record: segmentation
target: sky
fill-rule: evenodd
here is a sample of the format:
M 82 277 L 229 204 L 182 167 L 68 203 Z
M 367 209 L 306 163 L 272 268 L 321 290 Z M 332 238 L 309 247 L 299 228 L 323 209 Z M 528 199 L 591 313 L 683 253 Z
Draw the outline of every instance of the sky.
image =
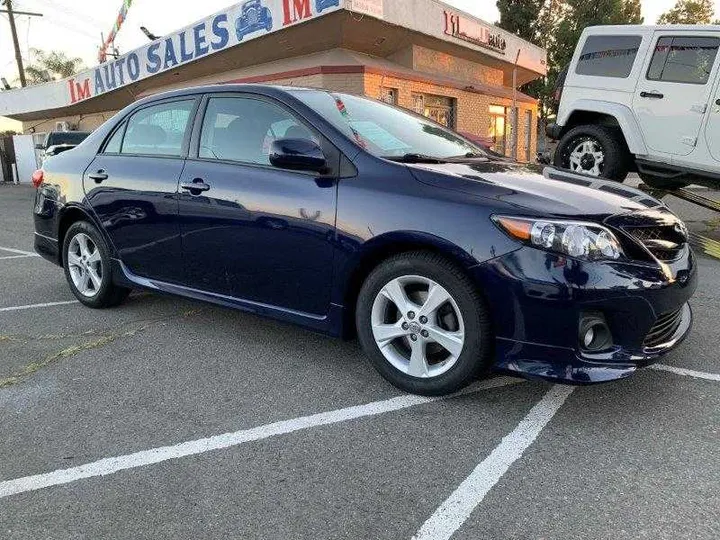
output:
M 31 48 L 64 50 L 69 56 L 82 58 L 88 67 L 95 64 L 101 32 L 107 35 L 122 4 L 122 0 L 74 0 L 70 2 L 63 0 L 13 0 L 14 10 L 44 13 L 43 17 L 17 16 L 16 21 L 22 56 L 27 63 Z M 128 15 L 115 43 L 123 54 L 148 42 L 138 27 L 145 26 L 153 33 L 160 35 L 169 33 L 235 3 L 231 0 L 204 0 L 200 2 L 185 0 L 134 0 Z M 13 86 L 18 78 L 8 20 L 6 14 L 0 14 L 0 77 L 5 77 Z M 444 0 L 449 4 L 491 23 L 499 19 L 495 0 Z M 674 5 L 675 0 L 643 0 L 643 12 L 646 22 L 653 23 L 660 14 Z M 720 16 L 720 0 L 716 0 L 716 10 Z

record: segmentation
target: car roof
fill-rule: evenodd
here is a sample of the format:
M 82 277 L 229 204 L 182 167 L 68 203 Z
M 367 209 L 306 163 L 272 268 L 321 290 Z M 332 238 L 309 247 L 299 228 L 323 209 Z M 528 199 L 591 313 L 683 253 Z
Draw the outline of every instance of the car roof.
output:
M 330 93 L 330 91 L 325 89 L 289 86 L 254 84 L 230 83 L 218 84 L 194 86 L 173 90 L 151 95 L 140 101 L 143 103 L 148 103 L 156 100 L 200 94 L 213 93 L 248 92 L 277 97 L 285 95 L 291 92 L 302 91 L 312 91 Z

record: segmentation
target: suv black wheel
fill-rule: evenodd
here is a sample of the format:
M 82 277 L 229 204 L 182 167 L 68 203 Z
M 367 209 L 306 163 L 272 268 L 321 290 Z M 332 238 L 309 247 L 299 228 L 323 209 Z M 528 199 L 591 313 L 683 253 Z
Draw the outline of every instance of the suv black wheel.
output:
M 372 364 L 382 376 L 398 388 L 411 393 L 426 395 L 445 395 L 461 389 L 490 368 L 492 344 L 488 310 L 483 299 L 469 278 L 456 266 L 442 257 L 428 252 L 411 252 L 395 256 L 382 263 L 368 276 L 359 294 L 356 312 L 356 322 L 359 339 Z
M 63 245 L 63 259 L 66 278 L 73 293 L 80 302 L 91 308 L 105 308 L 119 305 L 128 295 L 131 290 L 114 285 L 111 276 L 111 264 L 109 250 L 104 239 L 95 226 L 86 221 L 80 221 L 73 224 L 66 233 Z
M 625 144 L 618 130 L 606 126 L 590 125 L 582 125 L 571 129 L 562 137 L 555 154 L 554 165 L 578 173 L 622 182 L 626 178 L 629 171 L 630 156 Z

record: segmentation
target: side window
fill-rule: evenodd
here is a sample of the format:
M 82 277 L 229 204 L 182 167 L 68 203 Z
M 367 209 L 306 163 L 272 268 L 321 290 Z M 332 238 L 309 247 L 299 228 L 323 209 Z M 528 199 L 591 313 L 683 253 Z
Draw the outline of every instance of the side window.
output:
M 705 37 L 662 37 L 658 39 L 647 75 L 647 80 L 703 85 L 707 83 L 715 61 L 720 43 L 720 39 Z
M 576 73 L 580 75 L 619 78 L 628 78 L 631 72 L 642 40 L 642 36 L 606 36 L 595 35 L 587 38 L 577 64 Z
M 133 115 L 128 122 L 121 148 L 121 154 L 136 154 L 166 156 L 182 156 L 182 148 L 195 100 L 184 100 L 158 104 L 142 109 Z
M 240 97 L 216 97 L 209 100 L 203 122 L 200 141 L 199 157 L 264 165 L 269 165 L 270 146 L 274 140 L 281 138 L 305 138 L 319 142 L 316 136 L 290 113 L 284 109 L 271 103 L 256 99 Z
M 123 137 L 125 130 L 125 125 L 124 123 L 119 127 L 117 128 L 111 137 L 106 144 L 103 153 L 107 153 L 114 154 L 120 153 L 122 142 Z

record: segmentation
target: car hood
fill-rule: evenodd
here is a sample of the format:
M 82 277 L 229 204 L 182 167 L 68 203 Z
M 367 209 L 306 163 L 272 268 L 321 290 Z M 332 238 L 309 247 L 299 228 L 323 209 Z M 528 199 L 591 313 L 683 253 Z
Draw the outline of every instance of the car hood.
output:
M 503 206 L 513 206 L 530 214 L 549 216 L 595 216 L 602 219 L 612 215 L 621 214 L 662 206 L 660 202 L 638 190 L 613 182 L 589 178 L 549 168 L 544 171 L 541 167 L 505 161 L 426 164 L 414 164 L 409 167 L 419 181 L 440 188 L 454 190 L 496 201 Z

